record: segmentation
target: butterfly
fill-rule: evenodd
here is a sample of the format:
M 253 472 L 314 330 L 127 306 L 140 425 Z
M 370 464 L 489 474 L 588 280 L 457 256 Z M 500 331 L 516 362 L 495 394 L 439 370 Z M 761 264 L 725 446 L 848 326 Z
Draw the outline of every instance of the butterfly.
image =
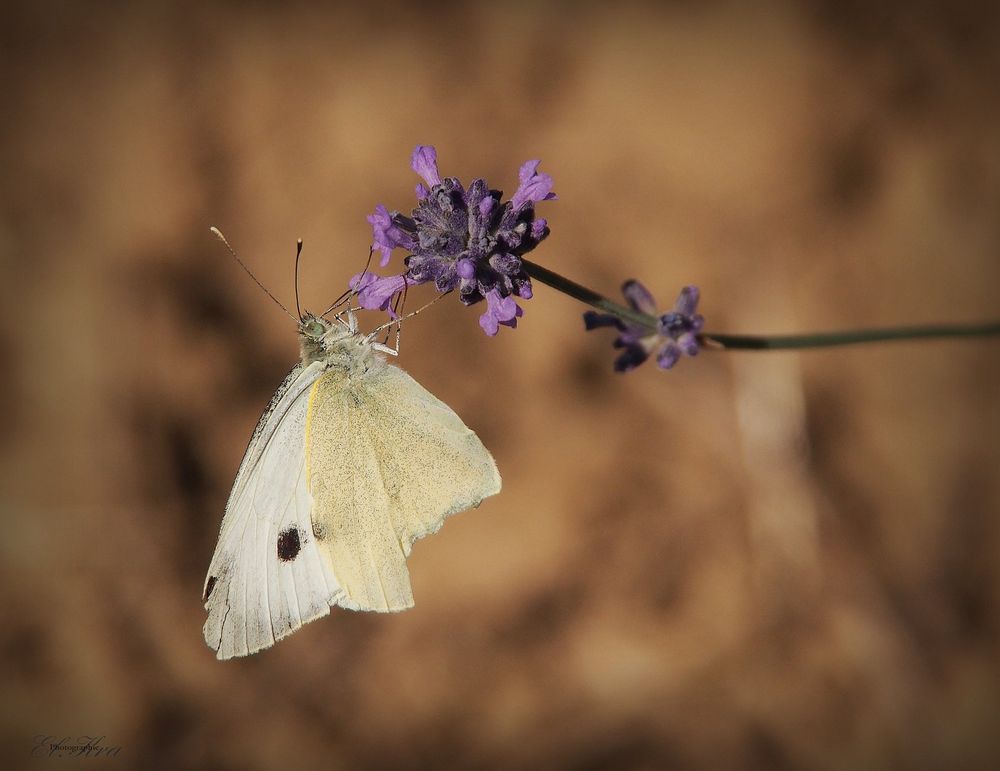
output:
M 329 320 L 322 315 L 298 314 L 300 358 L 275 393 L 254 430 L 226 506 L 217 546 L 204 584 L 205 640 L 221 660 L 248 655 L 266 648 L 337 606 L 354 610 L 397 612 L 413 606 L 413 599 L 406 561 L 414 541 L 439 529 L 446 517 L 473 507 L 500 490 L 501 480 L 495 461 L 479 439 L 450 408 L 384 357 L 399 351 L 373 339 L 382 328 L 362 335 L 348 297 L 347 308 Z

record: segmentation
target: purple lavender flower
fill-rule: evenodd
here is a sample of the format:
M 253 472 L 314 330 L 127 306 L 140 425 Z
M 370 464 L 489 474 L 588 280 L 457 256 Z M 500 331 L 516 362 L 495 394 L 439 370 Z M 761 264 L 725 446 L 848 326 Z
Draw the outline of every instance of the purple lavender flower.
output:
M 354 275 L 349 282 L 349 287 L 358 292 L 358 300 L 361 307 L 371 309 L 379 309 L 388 312 L 393 319 L 399 317 L 392 304 L 395 297 L 406 288 L 407 281 L 404 275 L 380 277 L 370 271 Z
M 493 337 L 498 333 L 500 324 L 513 328 L 517 327 L 517 319 L 523 315 L 523 311 L 510 296 L 502 297 L 498 291 L 492 290 L 486 294 L 487 310 L 480 318 L 480 325 L 486 334 Z
M 696 356 L 700 347 L 698 336 L 704 325 L 703 315 L 695 313 L 699 298 L 699 290 L 694 286 L 687 286 L 682 289 L 672 311 L 658 316 L 657 329 L 653 331 L 645 326 L 624 321 L 616 316 L 589 311 L 583 314 L 587 330 L 611 326 L 619 330 L 620 334 L 613 343 L 615 348 L 624 349 L 615 361 L 614 368 L 616 372 L 627 372 L 643 363 L 655 351 L 658 366 L 663 369 L 671 369 L 683 355 Z M 657 316 L 656 304 L 652 294 L 638 281 L 633 279 L 623 283 L 622 292 L 632 309 L 653 316 Z
M 502 191 L 491 189 L 483 178 L 475 179 L 466 190 L 457 178 L 439 176 L 435 149 L 430 146 L 416 146 L 411 159 L 412 169 L 425 181 L 416 186 L 417 205 L 408 216 L 379 207 L 367 218 L 373 229 L 373 249 L 382 253 L 381 265 L 386 265 L 393 248 L 404 248 L 410 253 L 404 260 L 407 270 L 399 276 L 380 278 L 372 274 L 353 277 L 351 287 L 360 286 L 359 302 L 362 307 L 391 310 L 394 297 L 406 285 L 433 282 L 440 293 L 458 290 L 460 300 L 468 306 L 486 300 L 487 310 L 480 318 L 480 325 L 488 335 L 496 335 L 501 324 L 514 328 L 523 311 L 513 297 L 525 300 L 532 297 L 531 282 L 519 259 L 534 248 L 550 233 L 545 220 L 535 216 L 534 205 L 540 201 L 554 199 L 552 176 L 538 172 L 539 160 L 524 162 L 519 173 L 519 186 L 509 201 L 501 202 Z
M 413 241 L 409 234 L 399 228 L 393 223 L 391 214 L 384 206 L 378 205 L 374 213 L 367 217 L 367 221 L 372 225 L 374 237 L 372 248 L 381 252 L 382 256 L 379 264 L 384 267 L 389 261 L 392 250 L 397 247 L 411 248 Z

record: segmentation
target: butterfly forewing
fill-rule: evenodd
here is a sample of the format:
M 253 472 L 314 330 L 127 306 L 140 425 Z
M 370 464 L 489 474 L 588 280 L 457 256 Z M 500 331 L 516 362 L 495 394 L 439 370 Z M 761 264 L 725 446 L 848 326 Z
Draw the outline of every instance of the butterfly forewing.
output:
M 315 365 L 305 368 L 296 367 L 275 394 L 251 439 L 226 509 L 218 544 L 206 580 L 204 600 L 209 616 L 204 628 L 205 640 L 223 659 L 252 653 L 269 646 L 307 622 L 326 614 L 341 592 L 330 569 L 320 557 L 311 530 L 311 500 L 305 476 L 305 426 L 310 388 L 323 371 L 321 366 Z

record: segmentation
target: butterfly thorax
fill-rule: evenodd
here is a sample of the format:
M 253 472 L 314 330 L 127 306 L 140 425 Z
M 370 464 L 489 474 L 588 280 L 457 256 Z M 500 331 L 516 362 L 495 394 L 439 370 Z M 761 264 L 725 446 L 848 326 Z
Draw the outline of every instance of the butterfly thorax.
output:
M 300 354 L 303 367 L 318 361 L 323 362 L 327 368 L 342 370 L 350 374 L 370 369 L 378 360 L 369 341 L 361 334 L 344 324 L 334 324 L 324 318 L 306 312 L 299 323 Z

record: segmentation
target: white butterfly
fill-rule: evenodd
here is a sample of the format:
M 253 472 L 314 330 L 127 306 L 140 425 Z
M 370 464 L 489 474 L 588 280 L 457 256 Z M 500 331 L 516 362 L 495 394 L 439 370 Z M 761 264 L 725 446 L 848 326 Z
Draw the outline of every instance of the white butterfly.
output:
M 205 582 L 203 598 L 208 615 L 203 634 L 221 660 L 251 654 L 269 646 L 338 605 L 354 610 L 399 611 L 414 605 L 406 561 L 415 540 L 438 530 L 447 516 L 473 507 L 500 490 L 501 480 L 494 460 L 478 438 L 452 410 L 380 354 L 397 351 L 360 333 L 350 306 L 333 321 L 307 313 L 298 322 L 302 358 L 279 387 L 254 431 L 228 500 L 218 542 Z

